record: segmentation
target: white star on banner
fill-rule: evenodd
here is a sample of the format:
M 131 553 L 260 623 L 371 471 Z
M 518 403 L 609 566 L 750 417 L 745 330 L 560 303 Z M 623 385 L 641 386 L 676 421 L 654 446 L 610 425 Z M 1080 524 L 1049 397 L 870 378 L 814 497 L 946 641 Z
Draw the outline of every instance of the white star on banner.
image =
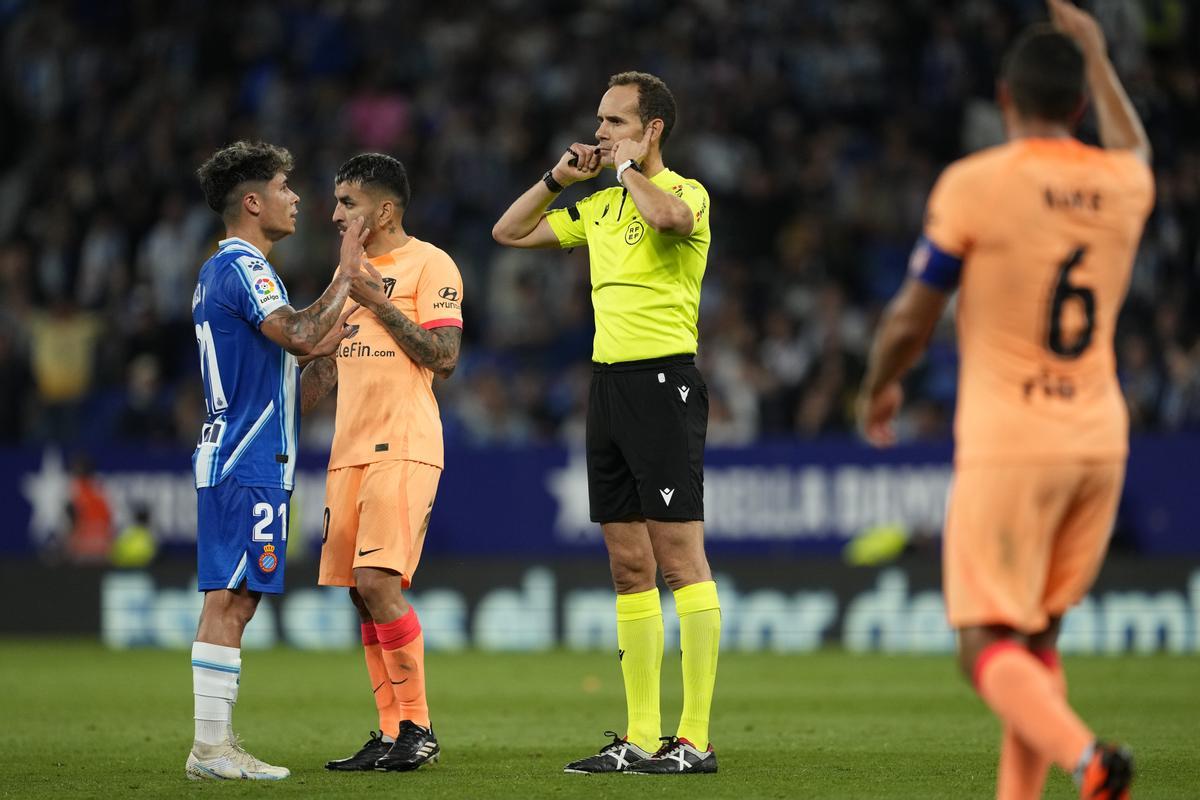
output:
M 25 474 L 21 479 L 22 491 L 31 506 L 29 533 L 34 544 L 43 545 L 61 530 L 65 517 L 70 488 L 70 475 L 65 469 L 61 452 L 54 449 L 46 449 L 43 454 L 40 472 Z

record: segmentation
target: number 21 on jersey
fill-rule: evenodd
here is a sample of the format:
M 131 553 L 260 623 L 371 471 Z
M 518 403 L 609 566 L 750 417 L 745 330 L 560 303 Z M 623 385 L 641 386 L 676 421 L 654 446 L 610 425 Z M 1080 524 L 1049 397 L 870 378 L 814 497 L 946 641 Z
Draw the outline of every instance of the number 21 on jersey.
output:
M 264 502 L 259 502 L 252 508 L 252 516 L 259 521 L 254 524 L 252 539 L 256 542 L 269 542 L 274 540 L 274 534 L 269 530 L 278 515 L 281 532 L 280 541 L 287 541 L 287 504 L 279 504 L 277 514 L 271 504 Z

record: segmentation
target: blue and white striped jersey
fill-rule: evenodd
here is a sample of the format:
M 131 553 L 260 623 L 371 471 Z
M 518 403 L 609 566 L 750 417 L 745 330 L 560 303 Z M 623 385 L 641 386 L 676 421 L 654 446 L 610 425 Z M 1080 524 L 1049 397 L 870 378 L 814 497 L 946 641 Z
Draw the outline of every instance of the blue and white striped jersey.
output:
M 216 486 L 231 476 L 242 486 L 293 488 L 299 425 L 299 371 L 296 358 L 271 341 L 258 328 L 271 312 L 289 303 L 286 291 L 276 272 L 256 247 L 238 238 L 221 240 L 217 252 L 202 265 L 192 303 L 208 415 L 192 460 L 197 488 Z

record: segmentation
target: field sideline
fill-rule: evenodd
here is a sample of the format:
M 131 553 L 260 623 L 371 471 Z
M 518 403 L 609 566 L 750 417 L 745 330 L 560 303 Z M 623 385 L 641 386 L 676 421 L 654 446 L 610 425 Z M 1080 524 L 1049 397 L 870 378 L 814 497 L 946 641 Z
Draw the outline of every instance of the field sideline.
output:
M 109 651 L 92 642 L 0 640 L 1 798 L 125 797 L 371 797 L 373 792 L 409 792 L 413 798 L 576 797 L 617 798 L 980 798 L 991 794 L 999 727 L 956 674 L 950 658 L 855 656 L 836 651 L 800 656 L 724 653 L 718 678 L 714 738 L 722 772 L 714 776 L 667 778 L 563 775 L 561 765 L 602 745 L 604 729 L 624 726 L 619 664 L 603 653 L 431 654 L 427 663 L 434 724 L 443 748 L 443 763 L 413 774 L 332 774 L 321 768 L 326 759 L 349 754 L 364 741 L 375 715 L 359 654 L 277 650 L 246 653 L 235 723 L 249 751 L 294 772 L 281 784 L 195 784 L 184 779 L 183 766 L 192 735 L 190 662 L 185 651 Z M 1197 758 L 1200 659 L 1184 657 L 1068 658 L 1074 703 L 1102 734 L 1134 745 L 1140 772 L 1135 798 L 1200 797 L 1200 765 Z M 664 666 L 664 728 L 672 732 L 679 713 L 679 665 L 668 652 Z M 1053 775 L 1047 798 L 1076 797 L 1065 776 Z

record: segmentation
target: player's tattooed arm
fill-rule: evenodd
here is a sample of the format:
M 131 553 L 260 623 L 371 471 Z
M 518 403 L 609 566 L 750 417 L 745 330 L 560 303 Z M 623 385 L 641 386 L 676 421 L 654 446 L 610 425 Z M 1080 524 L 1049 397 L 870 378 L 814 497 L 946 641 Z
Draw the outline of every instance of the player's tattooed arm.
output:
M 334 357 L 328 356 L 315 359 L 304 368 L 301 374 L 301 414 L 306 414 L 317 405 L 320 401 L 337 383 L 337 367 Z
M 348 296 L 351 285 L 350 277 L 339 273 L 319 298 L 311 306 L 299 311 L 287 306 L 277 309 L 262 322 L 260 329 L 268 338 L 294 355 L 303 357 L 311 354 L 333 327 Z
M 371 308 L 397 343 L 414 361 L 431 370 L 441 378 L 448 378 L 453 372 L 457 364 L 461 343 L 461 329 L 455 326 L 444 326 L 427 330 L 415 323 L 389 302 Z
M 363 244 L 369 232 L 360 219 L 355 219 L 343 235 L 339 265 L 331 282 L 322 295 L 311 306 L 299 311 L 287 306 L 277 309 L 265 318 L 260 326 L 261 332 L 269 339 L 294 355 L 311 356 L 335 325 L 351 292 L 377 286 L 381 280 L 379 274 L 364 258 Z

